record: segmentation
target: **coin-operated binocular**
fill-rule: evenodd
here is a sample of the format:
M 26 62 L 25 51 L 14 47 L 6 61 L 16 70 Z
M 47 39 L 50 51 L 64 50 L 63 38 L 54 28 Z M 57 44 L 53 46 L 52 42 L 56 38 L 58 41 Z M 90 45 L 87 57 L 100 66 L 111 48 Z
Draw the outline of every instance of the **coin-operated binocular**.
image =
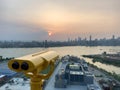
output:
M 56 52 L 52 51 L 48 51 L 46 52 L 42 52 L 29 55 L 18 58 L 16 58 L 12 60 L 11 59 L 8 63 L 8 67 L 12 70 L 18 72 L 22 72 L 27 76 L 31 78 L 31 83 L 30 81 L 31 89 L 32 90 L 42 90 L 43 80 L 49 78 L 52 73 L 53 73 L 54 69 L 54 64 L 58 57 L 58 54 Z M 50 71 L 46 74 L 41 74 L 40 72 L 46 69 L 49 65 L 50 67 Z

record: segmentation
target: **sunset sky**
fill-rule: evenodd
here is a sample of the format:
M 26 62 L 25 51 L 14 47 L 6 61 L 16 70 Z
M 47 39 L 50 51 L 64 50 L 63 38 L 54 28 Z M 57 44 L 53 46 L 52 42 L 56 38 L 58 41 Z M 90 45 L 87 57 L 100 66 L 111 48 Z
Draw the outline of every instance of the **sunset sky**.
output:
M 70 38 L 77 38 L 78 36 L 82 38 L 88 38 L 90 34 L 94 38 L 105 38 L 103 37 L 111 38 L 113 34 L 117 36 L 115 37 L 120 37 L 120 0 L 0 0 L 0 40 L 28 40 L 39 40 L 39 41 L 47 39 L 48 40 L 67 40 L 68 36 Z

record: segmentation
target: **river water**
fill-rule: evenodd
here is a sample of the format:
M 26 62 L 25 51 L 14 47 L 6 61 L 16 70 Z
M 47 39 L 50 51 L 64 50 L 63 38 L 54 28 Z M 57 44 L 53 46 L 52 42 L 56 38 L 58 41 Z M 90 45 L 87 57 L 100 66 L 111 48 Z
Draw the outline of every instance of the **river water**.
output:
M 72 55 L 73 55 L 83 58 L 83 57 L 80 56 L 83 55 L 96 54 L 100 54 L 104 52 L 105 51 L 108 53 L 113 53 L 111 54 L 115 53 L 120 52 L 120 46 L 112 47 L 114 46 L 108 46 L 110 47 L 106 46 L 101 46 L 93 47 L 77 46 L 70 46 L 68 47 L 56 47 L 48 48 L 49 50 L 53 50 L 59 53 L 60 56 L 69 55 L 67 54 Z M 0 56 L 7 57 L 18 57 L 33 53 L 34 53 L 44 50 L 44 48 L 0 48 Z M 86 58 L 84 58 L 85 60 L 90 63 L 95 65 L 100 68 L 104 69 L 110 72 L 114 72 L 118 74 L 120 74 L 120 67 L 115 67 L 117 66 L 103 64 L 98 62 L 94 63 L 93 64 L 92 59 Z

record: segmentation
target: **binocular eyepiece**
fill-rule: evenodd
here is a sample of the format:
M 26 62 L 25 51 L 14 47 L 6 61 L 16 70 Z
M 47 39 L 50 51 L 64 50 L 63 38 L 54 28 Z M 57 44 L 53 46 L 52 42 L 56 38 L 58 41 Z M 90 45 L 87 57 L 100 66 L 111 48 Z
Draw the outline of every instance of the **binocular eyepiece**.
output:
M 21 69 L 24 70 L 28 70 L 29 67 L 28 63 L 24 62 L 21 64 Z M 20 67 L 19 63 L 15 61 L 12 65 L 12 68 L 15 69 L 19 69 Z
M 24 62 L 21 64 L 21 69 L 26 70 L 28 70 L 29 66 L 28 63 Z
M 18 69 L 19 67 L 19 63 L 18 62 L 14 62 L 12 65 L 13 70 L 14 69 Z

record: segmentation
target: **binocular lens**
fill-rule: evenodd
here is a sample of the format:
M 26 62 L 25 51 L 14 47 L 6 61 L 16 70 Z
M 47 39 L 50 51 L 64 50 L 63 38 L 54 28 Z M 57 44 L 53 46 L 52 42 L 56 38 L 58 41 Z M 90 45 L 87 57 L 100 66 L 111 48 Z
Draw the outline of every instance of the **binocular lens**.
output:
M 14 69 L 18 69 L 19 67 L 19 63 L 18 62 L 14 62 L 12 65 L 13 70 Z
M 26 62 L 23 62 L 21 66 L 21 69 L 26 70 L 28 70 L 29 66 Z

